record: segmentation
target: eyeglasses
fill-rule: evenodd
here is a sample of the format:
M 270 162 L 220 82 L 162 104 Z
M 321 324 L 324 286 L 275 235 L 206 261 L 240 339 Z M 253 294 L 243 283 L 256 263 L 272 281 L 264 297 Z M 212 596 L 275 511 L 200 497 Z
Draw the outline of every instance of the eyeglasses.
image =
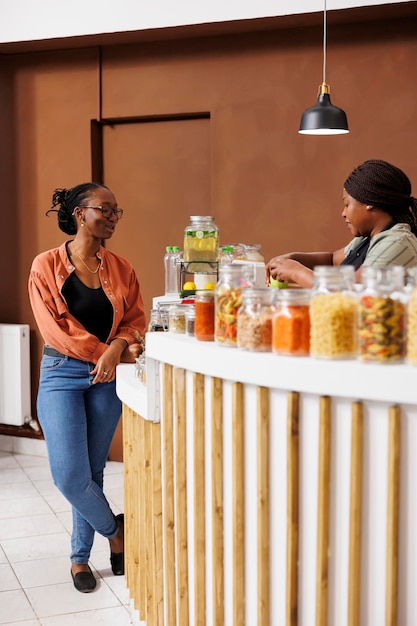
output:
M 109 207 L 97 206 L 78 205 L 80 209 L 81 208 L 89 208 L 93 209 L 100 210 L 103 216 L 103 217 L 109 218 L 112 214 L 116 216 L 117 220 L 121 219 L 123 215 L 123 209 L 119 208 L 113 208 Z

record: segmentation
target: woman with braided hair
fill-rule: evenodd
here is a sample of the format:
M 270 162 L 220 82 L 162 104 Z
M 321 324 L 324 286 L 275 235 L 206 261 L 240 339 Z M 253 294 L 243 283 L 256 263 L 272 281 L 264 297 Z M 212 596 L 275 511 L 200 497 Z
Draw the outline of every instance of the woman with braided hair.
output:
M 57 487 L 72 505 L 73 523 L 71 543 L 71 574 L 75 588 L 81 592 L 91 592 L 96 586 L 96 580 L 88 564 L 95 531 L 109 539 L 111 569 L 116 576 L 124 574 L 124 517 L 113 513 L 103 492 L 103 473 L 112 439 L 121 414 L 121 403 L 116 394 L 115 373 L 119 362 L 133 363 L 142 350 L 142 341 L 146 327 L 143 303 L 136 274 L 128 261 L 105 248 L 102 243 L 111 238 L 123 213 L 118 206 L 114 195 L 104 184 L 84 183 L 69 189 L 56 189 L 53 195 L 51 211 L 57 212 L 59 228 L 73 238 L 56 248 L 39 254 L 33 261 L 29 279 L 29 296 L 35 319 L 45 343 L 41 363 L 37 406 L 38 416 L 45 437 L 52 476 Z
M 344 183 L 343 196 L 344 207 L 342 215 L 350 231 L 354 237 L 346 247 L 332 252 L 295 252 L 277 256 L 271 259 L 266 267 L 266 276 L 268 285 L 271 277 L 277 280 L 293 282 L 305 288 L 311 288 L 313 283 L 313 268 L 319 265 L 353 265 L 356 271 L 356 281 L 360 280 L 361 265 L 385 266 L 393 264 L 408 267 L 417 265 L 417 200 L 411 194 L 411 182 L 402 170 L 383 160 L 368 160 L 353 170 Z

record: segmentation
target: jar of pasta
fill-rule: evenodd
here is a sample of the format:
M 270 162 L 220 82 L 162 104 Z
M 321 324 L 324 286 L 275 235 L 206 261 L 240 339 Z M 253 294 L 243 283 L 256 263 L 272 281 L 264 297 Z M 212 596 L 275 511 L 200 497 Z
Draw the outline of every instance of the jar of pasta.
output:
M 417 266 L 407 270 L 409 290 L 409 298 L 407 308 L 407 359 L 410 364 L 417 365 Z
M 359 294 L 358 313 L 358 355 L 360 360 L 365 361 L 385 363 L 394 363 L 402 361 L 405 356 L 405 350 L 406 296 L 404 286 L 405 269 L 401 266 L 377 267 L 365 266 L 362 271 L 362 289 Z
M 272 333 L 273 299 L 274 294 L 270 288 L 246 288 L 242 293 L 242 304 L 237 315 L 237 346 L 241 349 L 258 352 L 264 352 L 271 351 L 272 343 Z
M 275 291 L 275 312 L 273 317 L 272 332 L 272 349 L 274 353 L 285 355 L 306 356 L 310 354 L 310 303 L 311 291 L 307 289 L 284 289 Z
M 237 347 L 237 315 L 242 302 L 242 293 L 245 288 L 252 287 L 253 281 L 253 271 L 251 267 L 247 265 L 233 264 L 225 264 L 219 266 L 219 279 L 215 291 L 215 331 L 214 336 L 216 343 L 227 346 Z
M 357 303 L 354 291 L 354 266 L 317 266 L 314 270 L 314 279 L 310 305 L 310 322 L 311 326 L 310 343 L 310 353 L 312 357 L 331 359 L 344 359 L 356 357 L 357 349 Z
M 196 339 L 202 341 L 214 341 L 215 313 L 215 294 L 214 290 L 202 290 L 195 293 L 195 326 L 194 330 Z

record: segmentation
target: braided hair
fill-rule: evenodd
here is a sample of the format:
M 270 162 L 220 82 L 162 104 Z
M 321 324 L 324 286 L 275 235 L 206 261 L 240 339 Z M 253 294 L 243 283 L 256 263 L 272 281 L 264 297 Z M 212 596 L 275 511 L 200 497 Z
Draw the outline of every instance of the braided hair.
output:
M 63 189 L 59 188 L 54 191 L 52 198 L 52 207 L 46 213 L 47 217 L 52 212 L 58 213 L 58 226 L 63 232 L 69 235 L 75 235 L 77 231 L 77 225 L 74 215 L 74 211 L 76 207 L 83 204 L 85 199 L 89 196 L 90 191 L 99 188 L 107 189 L 107 186 L 97 183 L 90 182 L 81 184 L 69 189 Z M 57 205 L 60 208 L 56 209 Z
M 347 193 L 361 203 L 372 205 L 389 214 L 395 223 L 408 223 L 412 232 L 417 236 L 417 199 L 411 195 L 411 183 L 406 174 L 400 169 L 383 160 L 367 160 L 350 174 L 344 183 L 344 187 Z

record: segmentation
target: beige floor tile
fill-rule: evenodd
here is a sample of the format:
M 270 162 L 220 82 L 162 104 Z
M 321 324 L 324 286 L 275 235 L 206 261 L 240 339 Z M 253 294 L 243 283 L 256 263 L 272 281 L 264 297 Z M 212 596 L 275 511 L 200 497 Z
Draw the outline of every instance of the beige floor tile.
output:
M 15 590 L 11 591 L 5 591 L 0 594 L 0 624 L 9 625 L 16 625 L 19 621 L 28 620 L 36 618 L 36 615 L 23 590 Z

